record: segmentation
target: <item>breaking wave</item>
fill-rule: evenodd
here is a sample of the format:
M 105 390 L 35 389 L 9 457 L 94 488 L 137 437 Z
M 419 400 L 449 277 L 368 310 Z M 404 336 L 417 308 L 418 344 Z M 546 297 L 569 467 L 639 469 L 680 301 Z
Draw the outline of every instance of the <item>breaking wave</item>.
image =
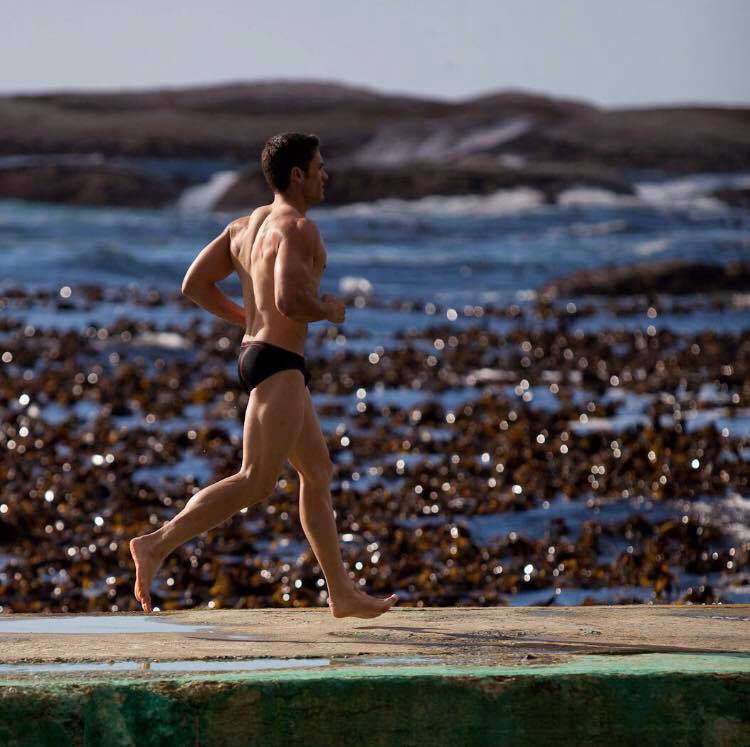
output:
M 501 120 L 492 124 L 474 128 L 467 133 L 452 127 L 442 127 L 431 132 L 419 131 L 409 131 L 402 127 L 385 130 L 379 133 L 354 156 L 353 162 L 362 165 L 393 166 L 409 163 L 416 160 L 441 162 L 447 159 L 458 158 L 476 153 L 483 153 L 513 140 L 527 132 L 531 123 L 527 117 L 515 117 Z
M 207 182 L 187 188 L 180 197 L 177 204 L 177 209 L 181 212 L 209 212 L 222 196 L 236 181 L 239 175 L 237 171 L 220 171 L 213 174 Z
M 721 174 L 717 175 L 700 174 L 659 181 L 645 182 L 638 182 L 634 185 L 635 195 L 621 195 L 605 189 L 590 187 L 576 187 L 563 191 L 558 198 L 558 205 L 565 207 L 653 208 L 671 210 L 698 210 L 723 212 L 730 209 L 724 202 L 710 193 L 721 188 L 741 189 L 750 187 L 750 175 Z
M 333 208 L 321 208 L 320 212 L 328 216 L 343 217 L 386 217 L 390 214 L 432 217 L 489 217 L 518 214 L 546 209 L 542 193 L 524 186 L 509 190 L 500 190 L 488 195 L 430 196 L 414 200 L 392 199 L 384 199 L 366 203 L 359 203 Z

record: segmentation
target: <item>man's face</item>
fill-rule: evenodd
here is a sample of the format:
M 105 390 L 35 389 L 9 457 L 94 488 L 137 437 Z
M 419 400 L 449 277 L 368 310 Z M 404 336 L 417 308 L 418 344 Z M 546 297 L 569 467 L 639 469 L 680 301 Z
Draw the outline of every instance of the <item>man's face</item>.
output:
M 324 167 L 324 163 L 319 150 L 316 150 L 307 170 L 307 174 L 304 178 L 302 183 L 303 191 L 306 201 L 310 204 L 321 202 L 324 198 L 324 187 L 328 177 Z

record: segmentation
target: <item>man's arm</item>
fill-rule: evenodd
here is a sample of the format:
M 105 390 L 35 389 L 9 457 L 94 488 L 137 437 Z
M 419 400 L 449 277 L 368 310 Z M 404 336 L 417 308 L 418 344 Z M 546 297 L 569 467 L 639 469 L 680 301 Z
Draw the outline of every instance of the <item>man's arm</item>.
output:
M 221 234 L 205 246 L 187 270 L 182 285 L 182 293 L 209 312 L 229 322 L 246 327 L 245 309 L 233 302 L 217 287 L 216 283 L 231 274 L 234 270 L 230 250 L 230 226 L 228 225 Z
M 297 223 L 282 240 L 277 251 L 274 270 L 275 303 L 280 313 L 298 322 L 313 322 L 328 319 L 330 311 L 327 303 L 320 300 L 313 291 L 314 284 L 313 263 L 315 252 L 320 238 L 317 228 L 313 222 L 307 219 L 300 219 Z

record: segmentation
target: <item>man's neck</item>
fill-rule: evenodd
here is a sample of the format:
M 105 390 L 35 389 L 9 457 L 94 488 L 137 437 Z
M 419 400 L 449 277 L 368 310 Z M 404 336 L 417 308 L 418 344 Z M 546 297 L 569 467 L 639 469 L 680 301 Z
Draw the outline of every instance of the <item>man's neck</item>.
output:
M 308 206 L 301 196 L 280 193 L 276 192 L 274 197 L 273 208 L 286 207 L 291 207 L 303 216 L 305 216 Z

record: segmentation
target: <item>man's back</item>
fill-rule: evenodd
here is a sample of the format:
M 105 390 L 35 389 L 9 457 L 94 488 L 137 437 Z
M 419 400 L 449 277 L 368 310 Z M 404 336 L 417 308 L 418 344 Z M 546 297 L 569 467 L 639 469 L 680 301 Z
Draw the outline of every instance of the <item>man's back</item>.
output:
M 309 293 L 317 297 L 322 272 L 326 261 L 325 250 L 320 240 L 309 241 L 310 236 L 317 237 L 317 231 L 311 221 L 289 207 L 264 206 L 255 210 L 249 217 L 236 220 L 230 227 L 232 260 L 241 282 L 247 318 L 245 340 L 266 341 L 303 355 L 308 323 L 291 318 L 280 311 L 278 302 L 286 289 L 280 286 L 289 280 L 304 285 Z

